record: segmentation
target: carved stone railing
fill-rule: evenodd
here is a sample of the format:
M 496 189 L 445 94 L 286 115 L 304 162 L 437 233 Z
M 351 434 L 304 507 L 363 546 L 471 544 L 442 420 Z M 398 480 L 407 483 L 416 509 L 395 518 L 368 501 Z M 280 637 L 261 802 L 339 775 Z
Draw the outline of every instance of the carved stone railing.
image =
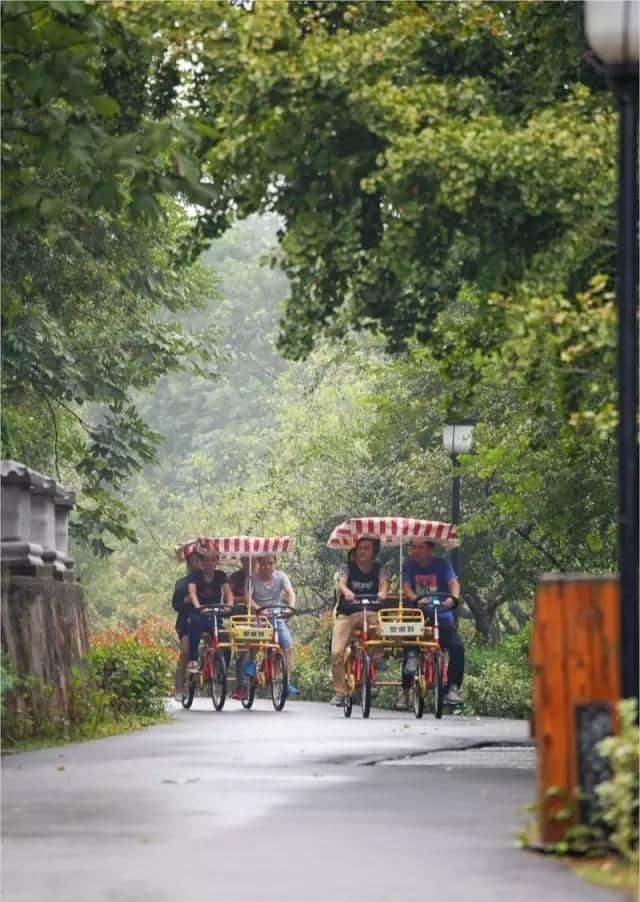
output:
M 50 567 L 55 578 L 62 578 L 73 569 L 73 562 L 68 556 L 69 551 L 68 530 L 69 514 L 75 503 L 75 493 L 66 490 L 55 480 L 12 460 L 2 460 L 1 465 L 1 498 L 2 506 L 1 529 L 1 550 L 3 567 L 8 567 L 11 571 L 32 574 L 42 567 Z
M 37 714 L 41 721 L 48 711 L 68 715 L 72 699 L 71 689 L 74 669 L 81 665 L 89 646 L 89 637 L 86 607 L 80 586 L 74 579 L 73 562 L 69 557 L 69 516 L 76 497 L 54 480 L 15 461 L 1 461 L 1 539 L 2 567 L 1 596 L 1 648 L 8 662 L 18 675 L 35 677 L 44 688 L 40 695 L 34 692 L 28 704 L 26 691 L 9 691 L 5 699 L 8 710 L 17 715 L 24 714 L 26 719 L 39 698 L 44 708 Z

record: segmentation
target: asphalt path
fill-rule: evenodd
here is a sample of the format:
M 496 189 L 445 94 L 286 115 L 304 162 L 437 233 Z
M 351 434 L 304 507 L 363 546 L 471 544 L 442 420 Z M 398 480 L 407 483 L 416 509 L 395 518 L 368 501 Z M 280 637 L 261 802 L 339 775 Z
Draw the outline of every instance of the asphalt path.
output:
M 534 799 L 534 756 L 525 722 L 484 718 L 446 717 L 439 721 L 373 709 L 370 720 L 362 720 L 356 707 L 350 721 L 326 705 L 290 701 L 280 714 L 261 699 L 250 713 L 231 700 L 220 714 L 203 698 L 188 712 L 176 708 L 171 723 L 126 735 L 4 757 L 2 772 L 2 901 L 7 902 L 185 902 L 204 899 L 228 902 L 324 902 L 356 898 L 365 902 L 398 902 L 422 898 L 456 902 L 487 902 L 502 898 L 516 902 L 620 900 L 620 894 L 581 883 L 561 862 L 516 848 L 515 834 L 531 816 L 523 809 Z

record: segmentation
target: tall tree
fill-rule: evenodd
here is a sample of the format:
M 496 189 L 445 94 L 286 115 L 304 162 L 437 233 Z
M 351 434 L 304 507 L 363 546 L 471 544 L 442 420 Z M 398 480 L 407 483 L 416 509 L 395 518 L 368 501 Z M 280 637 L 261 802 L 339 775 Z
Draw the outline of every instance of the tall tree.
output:
M 158 437 L 140 420 L 133 393 L 152 385 L 161 374 L 190 362 L 202 371 L 217 357 L 215 340 L 188 335 L 168 315 L 199 303 L 214 289 L 208 276 L 196 267 L 186 267 L 177 254 L 191 233 L 191 222 L 174 197 L 207 201 L 212 189 L 201 181 L 197 160 L 188 157 L 183 120 L 166 117 L 175 103 L 176 79 L 151 31 L 118 4 L 91 4 L 80 2 L 13 3 L 2 8 L 3 242 L 3 452 L 48 470 L 83 490 L 75 527 L 99 554 L 107 550 L 108 535 L 133 537 L 119 493 L 130 474 L 153 457 Z
M 549 285 L 550 267 L 555 290 L 581 291 L 598 269 L 611 272 L 614 176 L 610 149 L 616 120 L 608 95 L 584 60 L 580 4 L 540 3 L 275 3 L 266 1 L 224 12 L 224 22 L 216 22 L 217 8 L 196 58 L 203 74 L 198 87 L 210 111 L 207 162 L 223 203 L 233 202 L 239 211 L 274 210 L 283 218 L 282 263 L 292 285 L 281 334 L 281 347 L 292 357 L 304 356 L 320 334 L 343 334 L 347 328 L 381 329 L 390 348 L 399 349 L 411 336 L 430 341 L 438 313 L 453 304 L 469 282 L 485 295 L 533 283 Z M 500 341 L 492 310 L 483 307 L 484 341 Z

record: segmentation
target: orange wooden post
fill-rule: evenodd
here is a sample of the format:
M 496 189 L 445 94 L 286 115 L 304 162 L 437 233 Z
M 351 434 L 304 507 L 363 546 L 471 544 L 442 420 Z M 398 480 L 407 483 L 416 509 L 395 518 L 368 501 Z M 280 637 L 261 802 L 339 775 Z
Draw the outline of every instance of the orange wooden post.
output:
M 568 825 L 588 816 L 590 791 L 604 775 L 603 764 L 595 748 L 598 741 L 613 730 L 615 723 L 615 705 L 620 696 L 619 636 L 620 598 L 618 581 L 614 576 L 568 575 L 546 575 L 539 580 L 535 604 L 531 659 L 534 676 L 533 699 L 533 730 L 537 743 L 537 782 L 541 840 L 546 843 L 559 841 Z M 580 796 L 584 797 L 573 818 L 557 820 L 558 810 L 572 805 Z M 558 796 L 549 796 L 550 788 L 558 789 Z

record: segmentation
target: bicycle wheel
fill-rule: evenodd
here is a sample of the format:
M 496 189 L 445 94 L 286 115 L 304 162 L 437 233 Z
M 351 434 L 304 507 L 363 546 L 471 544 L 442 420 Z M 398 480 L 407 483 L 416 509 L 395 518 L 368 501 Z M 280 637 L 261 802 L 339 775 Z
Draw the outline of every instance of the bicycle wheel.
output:
M 354 661 L 354 656 L 351 648 L 348 648 L 345 654 L 345 685 L 346 687 L 343 711 L 345 717 L 350 719 L 353 706 L 353 694 L 355 690 L 355 678 L 353 673 Z
M 221 711 L 225 703 L 227 692 L 227 665 L 224 657 L 219 651 L 214 655 L 213 666 L 213 675 L 209 682 L 210 693 L 213 705 L 216 711 Z
M 426 682 L 424 672 L 424 666 L 421 662 L 414 677 L 413 690 L 413 704 L 415 717 L 418 719 L 422 718 L 424 713 Z
M 276 711 L 280 711 L 284 708 L 288 695 L 288 669 L 285 654 L 281 651 L 275 651 L 272 656 L 271 663 L 271 694 L 273 706 Z
M 241 703 L 243 707 L 248 710 L 252 707 L 255 699 L 256 687 L 256 678 L 252 677 L 249 681 L 247 687 L 247 694 L 246 698 L 242 699 Z
M 363 654 L 363 665 L 361 677 L 361 705 L 363 718 L 368 718 L 370 714 L 371 704 L 371 663 L 368 654 Z
M 442 675 L 443 657 L 442 652 L 437 652 L 435 656 L 434 667 L 433 686 L 434 708 L 435 719 L 439 719 L 442 717 L 443 705 L 443 686 Z
M 195 693 L 197 675 L 189 673 L 190 674 L 186 674 L 182 692 L 182 700 L 181 698 L 182 705 L 185 709 L 189 709 L 192 705 Z

